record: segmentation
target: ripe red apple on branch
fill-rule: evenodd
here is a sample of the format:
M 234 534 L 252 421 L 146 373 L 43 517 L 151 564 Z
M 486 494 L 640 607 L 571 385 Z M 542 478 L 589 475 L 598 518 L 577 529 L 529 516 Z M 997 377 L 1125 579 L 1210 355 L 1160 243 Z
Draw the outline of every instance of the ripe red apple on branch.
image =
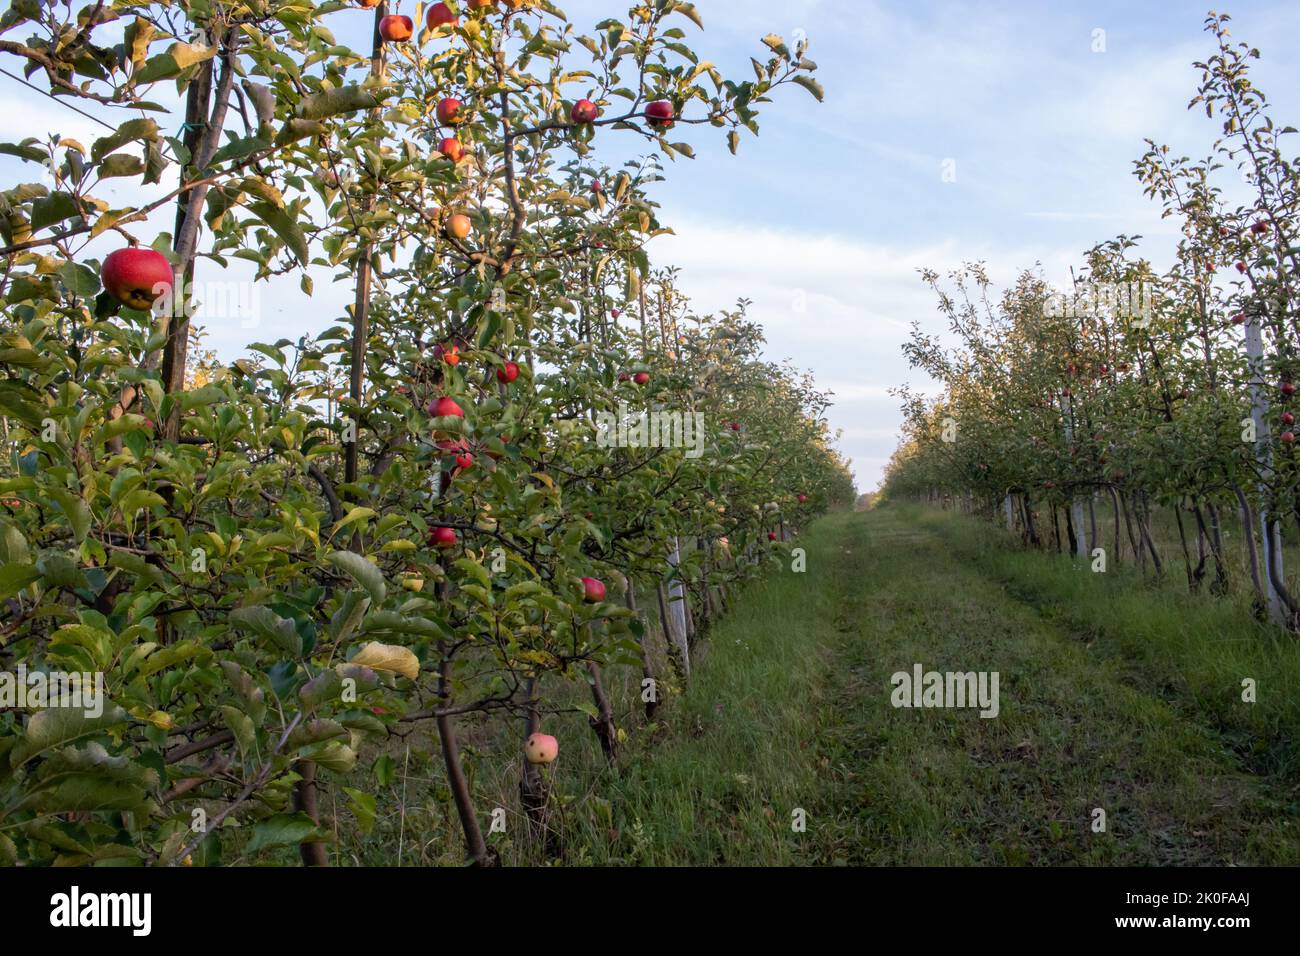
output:
M 447 231 L 449 235 L 459 240 L 463 240 L 469 236 L 472 230 L 472 223 L 468 216 L 459 213 L 451 216 L 448 221 L 447 226 Z
M 598 118 L 599 110 L 595 103 L 585 98 L 577 101 L 572 107 L 570 115 L 571 121 L 576 124 L 588 124 L 593 122 Z
M 1290 381 L 1282 383 L 1280 389 L 1283 395 L 1292 396 L 1296 393 L 1296 385 Z
M 464 148 L 462 143 L 455 137 L 446 137 L 439 142 L 438 151 L 446 158 L 455 163 L 459 163 L 464 155 Z
M 583 577 L 581 580 L 583 585 L 584 599 L 588 603 L 598 603 L 605 600 L 606 592 L 605 586 L 600 580 L 590 577 Z
M 451 398 L 446 395 L 430 402 L 427 408 L 428 414 L 432 417 L 464 417 L 464 413 L 460 406 Z
M 460 123 L 463 119 L 461 112 L 461 101 L 453 96 L 441 99 L 436 108 L 435 113 L 437 120 L 444 125 L 454 125 Z
M 653 127 L 666 129 L 673 127 L 674 108 L 668 100 L 658 100 L 650 103 L 646 106 L 644 114 L 649 124 Z
M 171 291 L 174 279 L 172 266 L 165 256 L 156 250 L 145 247 L 130 247 L 114 251 L 105 258 L 101 270 L 101 279 L 105 288 L 115 300 L 134 309 L 148 310 L 160 296 Z
M 434 4 L 430 7 L 426 16 L 426 27 L 431 32 L 441 26 L 457 23 L 457 17 L 444 1 Z
M 403 42 L 410 39 L 413 34 L 413 23 L 410 17 L 402 15 L 388 15 L 380 19 L 379 29 L 380 35 L 386 42 Z
M 520 370 L 516 362 L 506 362 L 504 366 L 496 371 L 496 376 L 499 382 L 503 384 L 508 384 L 513 382 L 518 378 Z
M 650 375 L 646 372 L 638 372 L 634 374 L 633 379 L 634 383 L 638 385 L 646 385 L 650 380 Z
M 430 529 L 429 540 L 432 545 L 440 549 L 446 549 L 454 547 L 457 543 L 457 535 L 454 529 L 443 526 L 438 526 Z

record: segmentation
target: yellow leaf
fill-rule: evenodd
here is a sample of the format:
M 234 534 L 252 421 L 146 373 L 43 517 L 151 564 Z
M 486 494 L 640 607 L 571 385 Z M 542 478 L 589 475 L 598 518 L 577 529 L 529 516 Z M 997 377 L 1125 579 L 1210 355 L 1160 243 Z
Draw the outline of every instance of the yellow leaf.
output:
M 349 663 L 366 666 L 373 669 L 393 672 L 412 679 L 417 679 L 419 671 L 419 663 L 417 658 L 409 648 L 395 645 L 386 645 L 374 641 L 364 646 L 361 650 Z

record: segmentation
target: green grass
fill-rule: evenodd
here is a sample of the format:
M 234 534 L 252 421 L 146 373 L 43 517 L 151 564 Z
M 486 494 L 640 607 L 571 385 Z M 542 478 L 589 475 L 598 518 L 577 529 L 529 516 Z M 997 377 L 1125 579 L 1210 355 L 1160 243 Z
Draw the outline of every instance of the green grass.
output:
M 1153 586 L 1126 570 L 1097 575 L 1065 558 L 1021 551 L 998 529 L 952 513 L 889 506 L 867 513 L 837 513 L 818 522 L 795 543 L 807 550 L 807 572 L 775 571 L 740 594 L 697 651 L 693 678 L 647 726 L 637 712 L 636 673 L 607 675 L 627 739 L 619 768 L 606 768 L 582 714 L 547 718 L 563 747 L 552 777 L 564 856 L 549 861 L 527 840 L 517 814 L 518 728 L 467 725 L 470 770 L 483 819 L 498 805 L 509 815 L 507 833 L 490 836 L 505 862 L 622 865 L 938 864 L 1300 864 L 1297 748 L 1300 725 L 1300 645 L 1291 637 L 1256 624 L 1238 603 L 1184 594 L 1177 579 Z M 392 786 L 368 840 L 346 832 L 339 862 L 393 863 L 399 825 L 404 834 L 403 864 L 460 862 L 459 840 L 432 738 L 416 738 L 404 798 Z M 973 710 L 895 709 L 889 675 L 917 664 L 938 671 L 998 671 L 1001 714 L 984 720 Z M 1241 702 L 1241 680 L 1257 683 L 1258 703 Z M 1106 810 L 1106 833 L 1091 830 L 1095 808 Z M 793 832 L 794 810 L 806 812 L 807 832 Z

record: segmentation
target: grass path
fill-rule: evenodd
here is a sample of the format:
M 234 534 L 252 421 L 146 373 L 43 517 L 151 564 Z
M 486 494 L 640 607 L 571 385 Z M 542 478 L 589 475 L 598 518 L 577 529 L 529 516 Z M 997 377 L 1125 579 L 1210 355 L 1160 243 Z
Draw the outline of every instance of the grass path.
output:
M 945 514 L 889 508 L 869 514 L 836 514 L 818 523 L 798 544 L 808 550 L 806 573 L 780 572 L 746 592 L 741 606 L 714 631 L 687 698 L 613 785 L 608 829 L 588 825 L 583 841 L 593 862 L 671 864 L 1236 864 L 1300 862 L 1294 743 L 1300 655 L 1291 641 L 1259 630 L 1233 606 L 1153 590 L 1121 573 L 1093 577 L 1057 559 L 1014 551 L 976 523 Z M 893 708 L 890 676 L 920 663 L 926 670 L 999 672 L 1000 714 L 985 720 L 974 710 Z M 1240 702 L 1240 675 L 1258 679 L 1260 703 Z M 796 808 L 807 812 L 806 833 L 791 830 Z M 1092 832 L 1095 809 L 1106 811 L 1106 832 Z

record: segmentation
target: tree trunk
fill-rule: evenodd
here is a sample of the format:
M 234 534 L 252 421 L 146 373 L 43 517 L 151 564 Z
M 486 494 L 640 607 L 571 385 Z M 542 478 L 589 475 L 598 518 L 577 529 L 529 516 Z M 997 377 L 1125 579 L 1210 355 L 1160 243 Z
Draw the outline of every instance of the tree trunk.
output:
M 558 832 L 550 826 L 549 801 L 549 787 L 540 767 L 528 761 L 525 756 L 520 784 L 520 797 L 531 840 L 542 842 L 547 857 L 558 857 L 561 853 L 558 839 Z M 527 709 L 526 713 L 524 739 L 541 730 L 541 714 L 538 705 L 537 686 L 538 680 L 535 676 L 529 678 L 526 685 Z
M 495 855 L 490 852 L 485 842 L 480 825 L 475 814 L 471 794 L 461 761 L 453 717 L 447 715 L 439 715 L 436 720 L 447 777 L 464 835 L 467 853 L 475 866 L 491 866 L 496 864 Z M 445 706 L 450 700 L 450 661 L 444 657 L 440 665 L 438 687 L 440 700 Z
M 1240 486 L 1234 484 L 1233 489 L 1238 499 L 1244 539 L 1247 547 L 1248 563 L 1256 598 L 1256 610 L 1262 616 L 1267 615 L 1269 601 L 1261 573 L 1260 560 L 1254 533 L 1254 515 L 1248 499 Z
M 301 778 L 295 786 L 294 797 L 294 809 L 308 816 L 318 828 L 320 824 L 316 783 L 316 762 L 306 759 L 297 766 Z M 306 842 L 299 845 L 301 859 L 305 866 L 329 866 L 325 844 L 321 842 Z
M 679 676 L 683 679 L 689 677 L 690 666 L 689 657 L 689 646 L 684 635 L 675 626 L 668 605 L 667 588 L 661 580 L 657 587 L 657 591 L 662 629 L 670 652 L 670 657 L 677 669 Z
M 589 722 L 598 738 L 607 763 L 613 765 L 617 761 L 618 737 L 611 706 L 603 685 L 600 665 L 593 661 L 587 664 L 593 702 L 597 710 L 597 717 L 589 717 Z
M 649 629 L 644 627 L 644 619 L 637 615 L 643 624 L 643 632 L 638 643 L 641 650 L 643 683 L 641 688 L 646 720 L 651 722 L 658 707 L 658 689 L 649 648 Z M 637 609 L 633 579 L 629 574 L 626 579 L 625 603 L 628 609 L 636 613 Z M 649 691 L 649 699 L 645 699 L 647 690 Z M 647 688 L 646 681 L 650 682 Z

